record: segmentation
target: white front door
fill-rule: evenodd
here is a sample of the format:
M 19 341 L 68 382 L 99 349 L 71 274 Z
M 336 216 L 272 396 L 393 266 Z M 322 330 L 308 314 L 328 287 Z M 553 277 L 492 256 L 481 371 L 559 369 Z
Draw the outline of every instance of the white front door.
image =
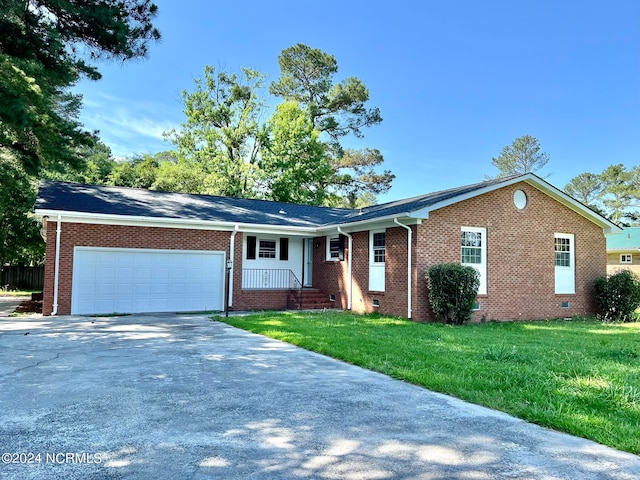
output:
M 314 238 L 304 238 L 304 257 L 303 280 L 303 286 L 307 287 L 311 287 L 313 283 L 312 281 L 313 275 L 313 265 L 314 243 Z
M 573 234 L 556 233 L 554 236 L 555 250 L 555 294 L 575 294 L 575 269 L 574 236 Z
M 385 292 L 385 286 L 386 244 L 386 234 L 384 230 L 379 231 L 370 231 L 369 254 L 369 290 L 372 291 Z

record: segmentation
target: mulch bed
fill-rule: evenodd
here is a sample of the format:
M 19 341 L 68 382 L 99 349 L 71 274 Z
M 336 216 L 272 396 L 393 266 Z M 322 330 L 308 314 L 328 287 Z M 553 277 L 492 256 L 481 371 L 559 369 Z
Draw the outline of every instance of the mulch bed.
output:
M 31 300 L 22 302 L 16 309 L 15 312 L 18 313 L 42 313 L 42 300 L 37 301 Z

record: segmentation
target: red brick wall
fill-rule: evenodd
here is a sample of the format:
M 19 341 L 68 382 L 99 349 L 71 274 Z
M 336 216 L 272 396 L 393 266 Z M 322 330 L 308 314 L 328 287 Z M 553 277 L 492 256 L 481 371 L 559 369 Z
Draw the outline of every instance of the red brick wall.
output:
M 460 261 L 460 226 L 481 227 L 487 228 L 487 266 L 488 288 L 487 295 L 479 296 L 480 308 L 474 315 L 474 321 L 482 318 L 499 320 L 556 318 L 593 313 L 592 288 L 595 278 L 606 273 L 606 245 L 602 229 L 529 185 L 520 183 L 432 212 L 429 218 L 417 227 L 419 239 L 414 256 L 417 281 L 412 317 L 416 320 L 434 320 L 428 303 L 426 281 L 423 273 L 433 264 Z M 575 235 L 575 277 L 576 295 L 555 295 L 554 233 L 571 233 Z M 527 206 L 519 211 L 513 204 L 513 194 L 518 188 L 527 194 Z M 561 302 L 570 301 L 570 308 L 561 308 Z
M 229 252 L 231 232 L 149 227 L 106 225 L 71 223 L 62 223 L 61 235 L 58 310 L 58 315 L 68 315 L 71 311 L 73 260 L 74 246 L 80 246 L 189 250 L 212 250 Z M 241 289 L 242 261 L 242 234 L 238 233 L 235 238 L 233 310 L 269 309 L 282 309 L 287 307 L 288 291 L 254 291 Z M 55 259 L 56 221 L 48 221 L 47 228 L 46 263 L 45 268 L 43 314 L 50 315 L 53 307 Z
M 559 318 L 595 312 L 591 294 L 594 279 L 606 273 L 606 247 L 602 229 L 529 185 L 522 183 L 511 186 L 435 211 L 419 225 L 412 226 L 412 319 L 419 321 L 435 321 L 428 300 L 425 273 L 428 267 L 439 263 L 460 262 L 460 235 L 462 226 L 487 228 L 487 295 L 479 296 L 480 307 L 472 319 L 505 320 Z M 386 259 L 385 292 L 372 292 L 368 291 L 369 271 L 369 231 L 353 232 L 353 291 L 352 310 L 358 312 L 379 311 L 384 314 L 407 317 L 407 230 L 400 227 L 386 229 Z M 571 233 L 575 235 L 576 295 L 555 295 L 554 233 Z M 318 239 L 322 244 L 316 255 L 314 284 L 328 293 L 344 291 L 343 306 L 346 306 L 346 262 L 324 262 L 324 237 Z M 527 207 L 518 211 L 513 202 L 513 194 L 516 189 L 524 190 L 528 198 Z M 561 304 L 566 301 L 570 302 L 570 308 L 562 308 Z M 373 308 L 373 300 L 378 300 L 379 308 Z
M 482 318 L 502 320 L 564 317 L 594 312 L 591 291 L 595 278 L 606 273 L 606 247 L 602 229 L 529 185 L 523 183 L 494 191 L 433 212 L 421 225 L 412 226 L 413 236 L 412 296 L 413 320 L 434 320 L 428 301 L 425 274 L 427 268 L 438 263 L 460 261 L 460 226 L 487 228 L 488 293 L 479 297 L 480 309 L 474 315 L 475 321 Z M 63 223 L 61 236 L 58 314 L 70 314 L 74 246 L 229 251 L 231 232 L 166 228 Z M 400 227 L 386 229 L 387 236 L 385 292 L 369 292 L 369 231 L 353 232 L 353 286 L 352 309 L 357 312 L 374 312 L 373 300 L 379 300 L 381 313 L 407 317 L 407 230 Z M 314 254 L 313 285 L 328 295 L 336 295 L 335 305 L 346 309 L 348 298 L 348 261 L 326 261 L 326 236 L 314 238 Z M 288 292 L 241 290 L 243 233 L 238 233 L 235 238 L 233 297 L 233 310 L 286 308 Z M 554 290 L 554 233 L 573 233 L 575 238 L 576 295 L 555 295 Z M 47 225 L 47 239 L 43 312 L 46 316 L 51 313 L 53 300 L 56 222 L 51 220 Z M 513 202 L 513 193 L 517 188 L 526 192 L 529 201 L 525 209 L 517 210 Z M 561 308 L 561 302 L 570 301 L 570 308 Z M 345 241 L 345 260 L 351 254 Z
M 229 251 L 230 232 L 150 227 L 86 224 L 73 223 L 62 223 L 60 247 L 60 263 L 58 297 L 58 315 L 70 315 L 71 307 L 73 260 L 74 246 L 81 246 L 188 250 L 202 250 Z M 48 221 L 47 226 L 47 236 L 43 314 L 48 315 L 52 312 L 54 283 L 56 226 L 56 221 Z
M 320 290 L 327 295 L 334 295 L 336 299 L 334 305 L 338 308 L 347 309 L 348 295 L 348 288 L 347 284 L 348 272 L 348 266 L 347 259 L 349 254 L 348 247 L 348 242 L 345 238 L 345 261 L 326 261 L 326 237 L 323 236 L 314 238 L 313 264 L 312 281 L 313 287 Z

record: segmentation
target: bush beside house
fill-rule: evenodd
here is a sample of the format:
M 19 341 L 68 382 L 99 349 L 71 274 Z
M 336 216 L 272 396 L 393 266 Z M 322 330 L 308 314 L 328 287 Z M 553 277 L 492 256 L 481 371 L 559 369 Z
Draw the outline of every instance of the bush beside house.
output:
M 452 263 L 435 265 L 427 270 L 427 277 L 429 289 L 429 299 L 433 312 L 447 323 L 462 324 L 471 319 L 480 283 L 480 277 L 478 271 L 473 267 Z

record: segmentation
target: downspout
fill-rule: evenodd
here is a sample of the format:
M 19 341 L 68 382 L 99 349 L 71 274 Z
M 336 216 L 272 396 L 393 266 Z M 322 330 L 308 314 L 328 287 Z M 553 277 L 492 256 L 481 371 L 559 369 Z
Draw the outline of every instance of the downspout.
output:
M 239 230 L 239 226 L 240 225 L 236 224 L 230 238 L 230 254 L 229 259 L 231 263 L 231 266 L 229 274 L 229 280 L 228 285 L 229 291 L 227 309 L 232 306 L 233 302 L 233 279 L 234 267 L 235 245 L 235 237 Z
M 407 280 L 408 290 L 407 307 L 408 309 L 407 314 L 407 318 L 411 319 L 412 315 L 412 232 L 411 228 L 399 222 L 397 218 L 394 218 L 394 223 L 404 228 L 408 231 L 408 265 Z
M 349 252 L 348 263 L 348 296 L 347 309 L 350 310 L 352 309 L 352 289 L 353 285 L 352 280 L 352 254 L 353 250 L 352 248 L 353 240 L 351 235 L 347 233 L 342 231 L 340 227 L 337 227 L 337 231 L 341 234 L 345 235 L 348 239 L 348 248 Z
M 60 249 L 61 225 L 61 214 L 58 214 L 57 218 L 56 241 L 55 259 L 54 280 L 53 308 L 50 316 L 56 316 L 58 309 L 58 301 L 59 279 L 59 271 Z

